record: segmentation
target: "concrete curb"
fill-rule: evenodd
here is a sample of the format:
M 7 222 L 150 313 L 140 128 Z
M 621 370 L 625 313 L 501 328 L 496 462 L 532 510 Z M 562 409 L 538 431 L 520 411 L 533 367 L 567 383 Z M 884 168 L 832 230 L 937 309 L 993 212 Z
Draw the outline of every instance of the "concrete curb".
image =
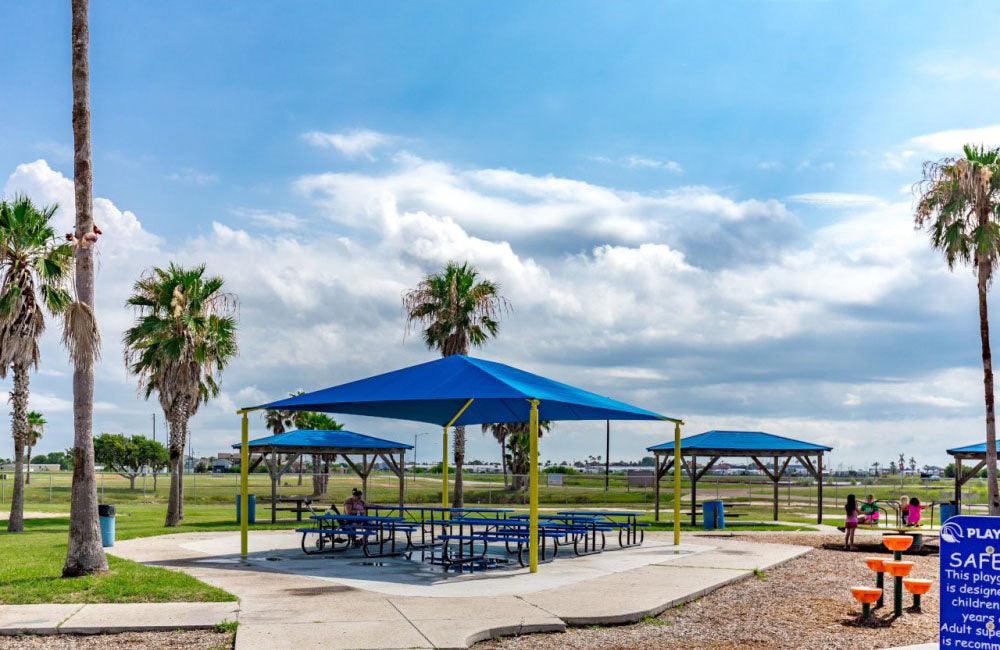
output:
M 227 602 L 138 603 L 50 605 L 21 605 L 4 607 L 0 616 L 0 635 L 34 634 L 39 635 L 70 634 L 90 634 L 210 629 L 226 621 L 239 621 L 239 602 Z

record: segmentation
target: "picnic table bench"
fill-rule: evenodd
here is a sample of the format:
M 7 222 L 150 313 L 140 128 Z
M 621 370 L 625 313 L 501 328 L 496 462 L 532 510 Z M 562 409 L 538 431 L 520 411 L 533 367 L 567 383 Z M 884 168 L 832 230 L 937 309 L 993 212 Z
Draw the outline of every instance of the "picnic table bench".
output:
M 530 523 L 526 521 L 493 521 L 476 518 L 469 518 L 451 523 L 460 527 L 459 535 L 451 533 L 437 536 L 442 541 L 440 558 L 432 558 L 432 563 L 439 563 L 447 567 L 484 561 L 491 542 L 503 542 L 508 553 L 515 554 L 520 567 L 526 566 L 525 553 L 530 547 Z M 567 531 L 539 522 L 539 560 L 548 562 L 558 554 L 558 540 L 569 535 Z M 550 559 L 546 551 L 546 540 L 552 540 L 552 555 Z M 461 529 L 469 525 L 470 530 L 467 534 Z M 481 544 L 480 550 L 476 552 L 476 542 Z M 475 531 L 474 527 L 482 527 L 482 531 Z M 458 542 L 454 546 L 448 542 Z M 516 545 L 515 549 L 510 548 L 512 544 Z M 467 547 L 469 552 L 464 552 Z
M 327 515 L 314 515 L 309 518 L 317 522 L 318 528 L 299 528 L 295 531 L 302 533 L 302 549 L 307 554 L 324 552 L 328 543 L 330 551 L 341 551 L 359 545 L 366 557 L 381 557 L 401 554 L 412 548 L 412 533 L 417 528 L 415 524 L 405 522 L 402 518 L 360 515 L 325 514 Z M 403 533 L 406 541 L 401 549 L 397 538 L 397 533 Z M 309 539 L 316 550 L 310 550 Z M 342 547 L 336 548 L 342 542 Z
M 652 524 L 645 522 L 638 522 L 638 516 L 645 514 L 632 511 L 558 511 L 558 515 L 583 516 L 589 516 L 601 519 L 603 524 L 617 529 L 619 534 L 619 548 L 627 548 L 641 545 L 644 540 L 644 529 Z

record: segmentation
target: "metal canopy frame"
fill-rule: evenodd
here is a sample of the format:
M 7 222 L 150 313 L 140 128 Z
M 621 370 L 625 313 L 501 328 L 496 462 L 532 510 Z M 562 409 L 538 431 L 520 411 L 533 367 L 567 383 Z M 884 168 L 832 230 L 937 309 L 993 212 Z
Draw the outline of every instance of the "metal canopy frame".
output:
M 986 452 L 953 452 L 946 452 L 954 458 L 955 470 L 955 482 L 954 499 L 961 509 L 961 492 L 962 488 L 968 480 L 974 477 L 985 467 L 986 461 Z M 977 461 L 979 462 L 966 472 L 963 464 L 964 460 Z
M 406 449 L 382 449 L 351 447 L 312 446 L 304 445 L 256 445 L 250 453 L 244 435 L 244 442 L 241 446 L 241 464 L 247 468 L 247 473 L 251 472 L 263 462 L 268 471 L 271 482 L 271 523 L 276 523 L 277 485 L 281 478 L 303 454 L 320 456 L 326 464 L 336 462 L 340 456 L 362 481 L 362 490 L 367 496 L 368 490 L 368 478 L 378 459 L 382 459 L 399 480 L 398 504 L 401 508 L 404 504 L 405 479 L 404 474 L 404 458 Z M 242 483 L 241 514 L 245 522 L 247 496 L 246 481 Z M 246 467 L 248 456 L 257 456 Z M 246 413 L 242 413 L 246 427 Z M 281 455 L 285 456 L 283 464 L 281 461 Z
M 722 458 L 751 458 L 758 467 L 773 482 L 773 520 L 778 521 L 779 483 L 786 471 L 791 459 L 796 458 L 817 482 L 817 523 L 823 523 L 823 451 L 766 449 L 755 450 L 723 448 L 712 449 L 708 448 L 685 449 L 675 441 L 675 448 L 653 450 L 655 461 L 655 520 L 660 521 L 660 480 L 671 468 L 675 466 L 674 497 L 676 514 L 679 510 L 679 473 L 675 465 L 675 458 L 680 458 L 679 462 L 691 481 L 691 525 L 696 526 L 697 508 L 697 483 L 711 467 Z M 698 457 L 708 458 L 708 462 L 698 469 L 697 462 Z M 760 458 L 772 459 L 772 467 L 768 468 Z M 675 525 L 678 518 L 675 513 Z M 680 446 L 680 454 L 676 451 Z M 815 455 L 815 463 L 811 460 Z M 779 462 L 784 457 L 784 463 Z

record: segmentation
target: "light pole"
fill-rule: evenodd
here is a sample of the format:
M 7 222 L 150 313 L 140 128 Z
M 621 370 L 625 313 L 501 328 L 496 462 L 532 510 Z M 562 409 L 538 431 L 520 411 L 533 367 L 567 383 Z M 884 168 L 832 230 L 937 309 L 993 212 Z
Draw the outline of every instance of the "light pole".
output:
M 416 468 L 417 464 L 417 440 L 419 436 L 428 435 L 428 432 L 423 432 L 414 434 L 413 457 L 414 481 L 415 481 Z

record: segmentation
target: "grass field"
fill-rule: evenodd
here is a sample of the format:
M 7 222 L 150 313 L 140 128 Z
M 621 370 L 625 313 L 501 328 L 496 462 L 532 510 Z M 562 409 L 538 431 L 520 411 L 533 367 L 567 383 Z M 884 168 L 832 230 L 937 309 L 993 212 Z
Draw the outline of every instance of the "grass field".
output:
M 142 602 L 230 600 L 232 596 L 183 574 L 109 557 L 110 571 L 105 575 L 63 580 L 59 577 L 66 550 L 67 517 L 27 520 L 25 535 L 0 534 L 0 603 L 83 602 Z M 238 474 L 199 474 L 186 476 L 186 517 L 182 527 L 168 530 L 163 525 L 169 478 L 161 475 L 154 491 L 151 477 L 137 479 L 134 491 L 126 479 L 113 474 L 103 474 L 97 479 L 102 502 L 118 505 L 117 539 L 193 531 L 236 530 L 234 497 L 238 490 Z M 697 500 L 720 498 L 743 516 L 726 520 L 730 530 L 793 530 L 816 521 L 815 485 L 802 479 L 783 483 L 779 489 L 780 518 L 784 525 L 745 522 L 772 520 L 773 486 L 755 477 L 707 477 L 698 483 Z M 563 486 L 541 485 L 540 493 L 541 508 L 550 510 L 562 507 L 613 507 L 646 510 L 643 520 L 652 522 L 653 490 L 649 487 L 628 487 L 623 477 L 613 477 L 609 491 L 605 491 L 603 476 L 565 476 Z M 934 483 L 910 483 L 901 489 L 897 482 L 874 485 L 825 484 L 823 513 L 827 523 L 840 523 L 845 495 L 873 493 L 879 499 L 896 499 L 901 493 L 918 497 L 925 503 L 951 493 L 952 482 L 945 480 Z M 26 511 L 68 513 L 70 474 L 62 473 L 35 473 L 26 493 Z M 470 505 L 496 506 L 507 505 L 524 512 L 525 493 L 504 489 L 502 476 L 471 474 L 466 476 L 466 502 Z M 440 503 L 440 476 L 426 474 L 406 477 L 406 503 Z M 369 503 L 394 503 L 398 497 L 398 482 L 394 475 L 376 474 L 369 478 Z M 323 504 L 340 503 L 360 481 L 354 474 L 332 475 Z M 305 474 L 300 486 L 297 473 L 284 476 L 278 493 L 286 496 L 311 494 L 311 475 Z M 665 480 L 661 489 L 661 520 L 652 529 L 668 530 L 672 525 L 672 480 Z M 985 502 L 985 480 L 970 480 L 963 492 L 965 502 Z M 252 474 L 250 490 L 262 498 L 270 495 L 270 481 L 266 474 Z M 690 488 L 686 480 L 682 482 L 682 529 L 690 531 Z M 294 528 L 294 520 L 274 524 L 257 523 L 252 529 Z M 9 509 L 10 478 L 2 486 L 0 509 Z M 268 505 L 257 503 L 258 522 L 268 520 Z

